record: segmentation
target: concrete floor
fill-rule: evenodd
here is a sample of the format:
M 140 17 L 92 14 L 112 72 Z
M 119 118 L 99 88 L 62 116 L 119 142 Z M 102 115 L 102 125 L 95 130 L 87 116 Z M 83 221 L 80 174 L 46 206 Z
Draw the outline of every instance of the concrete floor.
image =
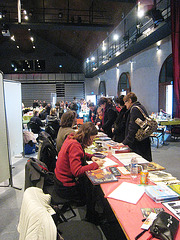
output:
M 1 214 L 0 223 L 0 240 L 18 240 L 19 236 L 17 229 L 18 222 L 21 204 L 23 195 L 24 183 L 24 166 L 28 158 L 17 158 L 13 160 L 13 167 L 12 171 L 13 175 L 13 183 L 14 187 L 22 188 L 18 190 L 12 187 L 0 187 L 0 210 Z M 153 161 L 158 163 L 165 167 L 167 172 L 171 173 L 172 175 L 176 177 L 180 180 L 180 169 L 179 165 L 180 159 L 180 140 L 175 141 L 168 136 L 166 137 L 166 145 L 160 145 L 159 148 L 156 148 L 156 143 L 152 144 L 152 151 Z M 83 209 L 80 209 L 78 216 L 80 218 L 83 214 Z M 8 181 L 0 185 L 4 186 L 8 185 Z

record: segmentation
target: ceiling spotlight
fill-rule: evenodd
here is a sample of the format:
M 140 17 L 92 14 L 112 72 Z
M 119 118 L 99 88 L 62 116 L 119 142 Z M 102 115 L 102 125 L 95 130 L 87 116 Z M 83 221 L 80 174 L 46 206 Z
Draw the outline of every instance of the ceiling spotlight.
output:
M 114 34 L 113 38 L 116 42 L 119 38 L 119 35 L 118 34 Z
M 20 48 L 17 44 L 17 48 L 19 49 Z
M 58 15 L 60 19 L 61 18 L 63 17 L 63 13 L 61 12 L 60 11 Z
M 12 37 L 11 35 L 11 40 L 14 41 L 15 41 L 15 39 L 14 34 Z
M 91 58 L 91 61 L 94 61 L 95 59 L 95 57 L 93 55 Z
M 35 49 L 35 46 L 33 44 L 33 49 Z
M 106 48 L 103 44 L 102 49 L 102 51 L 106 51 Z
M 30 39 L 33 43 L 34 39 L 33 36 L 32 38 L 31 36 Z
M 144 12 L 141 8 L 140 10 L 138 10 L 137 14 L 138 18 L 142 18 L 144 16 Z

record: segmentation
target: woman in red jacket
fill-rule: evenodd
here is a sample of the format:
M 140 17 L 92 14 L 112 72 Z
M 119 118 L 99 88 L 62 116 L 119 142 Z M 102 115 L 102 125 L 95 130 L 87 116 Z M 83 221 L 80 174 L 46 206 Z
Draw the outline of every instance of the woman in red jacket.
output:
M 56 163 L 55 174 L 55 190 L 58 195 L 63 198 L 75 201 L 79 201 L 87 203 L 87 185 L 86 187 L 87 180 L 85 176 L 85 171 L 94 170 L 98 168 L 103 165 L 103 160 L 95 157 L 93 155 L 85 153 L 84 150 L 86 147 L 91 145 L 98 132 L 94 124 L 89 122 L 83 124 L 77 132 L 70 134 L 64 142 L 58 155 L 58 158 Z M 86 162 L 86 160 L 91 160 L 94 162 L 88 165 Z

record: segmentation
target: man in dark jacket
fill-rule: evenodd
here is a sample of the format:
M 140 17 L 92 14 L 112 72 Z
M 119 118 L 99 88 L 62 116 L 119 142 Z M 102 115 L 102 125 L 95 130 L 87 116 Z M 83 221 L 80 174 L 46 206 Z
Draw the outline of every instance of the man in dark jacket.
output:
M 127 114 L 127 118 L 125 132 L 125 138 L 121 144 L 119 145 L 127 145 L 136 153 L 140 155 L 144 158 L 149 161 L 152 161 L 151 148 L 150 139 L 149 137 L 141 141 L 139 141 L 135 138 L 135 134 L 136 134 L 139 127 L 135 122 L 136 119 L 139 118 L 143 121 L 145 120 L 142 114 L 138 108 L 136 106 L 140 107 L 147 116 L 148 116 L 148 114 L 145 108 L 141 103 L 137 101 L 137 96 L 132 91 L 125 96 L 123 100 L 124 100 L 126 107 L 128 110 L 126 114 Z

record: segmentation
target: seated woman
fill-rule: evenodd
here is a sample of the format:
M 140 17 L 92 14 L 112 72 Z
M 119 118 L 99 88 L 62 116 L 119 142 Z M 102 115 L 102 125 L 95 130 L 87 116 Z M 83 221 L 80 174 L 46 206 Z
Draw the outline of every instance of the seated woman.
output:
M 73 128 L 72 128 L 76 123 L 76 113 L 77 112 L 73 111 L 70 110 L 66 112 L 62 115 L 61 120 L 60 129 L 59 129 L 56 141 L 56 147 L 58 152 L 59 152 L 61 148 L 63 143 L 66 138 L 70 133 L 74 132 Z
M 85 153 L 84 150 L 86 147 L 91 145 L 98 132 L 94 124 L 90 122 L 85 122 L 76 133 L 73 133 L 67 137 L 62 146 L 57 159 L 55 171 L 55 185 L 54 183 L 56 193 L 61 197 L 67 199 L 75 201 L 79 201 L 82 203 L 87 204 L 87 216 L 89 214 L 91 215 L 92 206 L 90 202 L 90 198 L 88 196 L 89 186 L 87 186 L 87 179 L 85 176 L 85 172 L 89 170 L 93 170 L 97 169 L 103 165 L 103 160 L 92 156 L 94 155 Z M 93 163 L 87 165 L 86 160 L 93 160 Z

